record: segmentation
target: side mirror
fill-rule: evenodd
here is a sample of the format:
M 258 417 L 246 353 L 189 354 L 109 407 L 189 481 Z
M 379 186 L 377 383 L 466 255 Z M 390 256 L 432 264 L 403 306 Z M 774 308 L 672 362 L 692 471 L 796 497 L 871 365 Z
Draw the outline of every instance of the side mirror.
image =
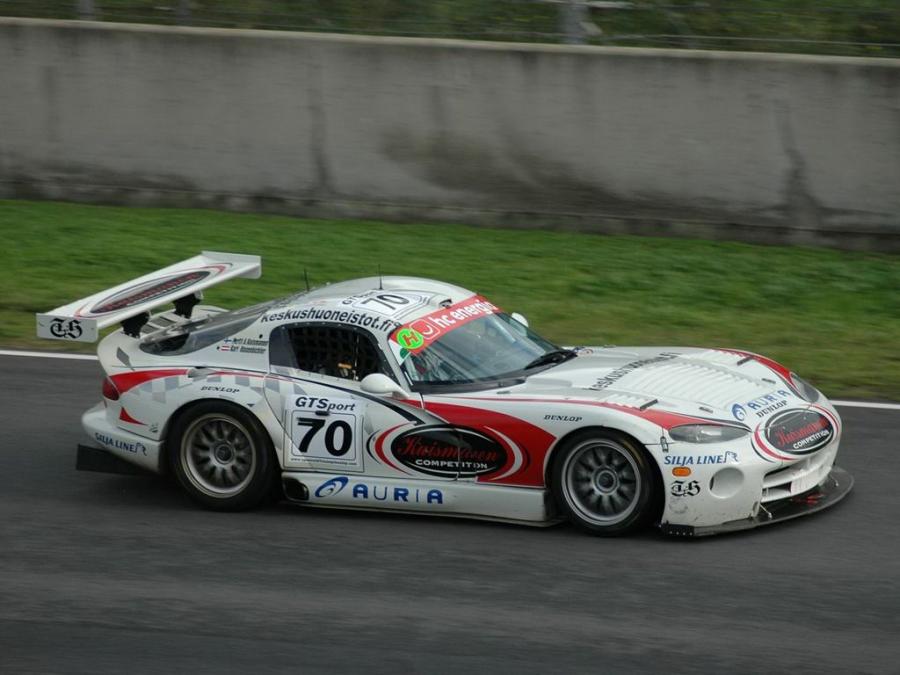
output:
M 509 316 L 513 319 L 528 328 L 529 323 L 525 317 L 521 314 L 517 312 L 514 312 Z
M 410 395 L 393 380 L 387 376 L 381 373 L 371 373 L 361 380 L 361 388 L 364 392 L 377 395 L 385 396 L 389 395 L 402 400 L 410 399 Z

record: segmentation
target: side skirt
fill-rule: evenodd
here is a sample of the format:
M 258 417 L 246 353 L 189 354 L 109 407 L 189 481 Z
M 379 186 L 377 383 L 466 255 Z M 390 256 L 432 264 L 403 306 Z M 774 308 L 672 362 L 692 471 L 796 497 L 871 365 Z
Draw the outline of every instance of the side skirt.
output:
M 560 520 L 553 515 L 549 491 L 535 488 L 516 488 L 479 483 L 367 477 L 306 472 L 282 472 L 282 481 L 285 494 L 290 501 L 304 506 L 351 509 L 380 510 L 427 515 L 462 517 L 540 526 L 552 525 Z

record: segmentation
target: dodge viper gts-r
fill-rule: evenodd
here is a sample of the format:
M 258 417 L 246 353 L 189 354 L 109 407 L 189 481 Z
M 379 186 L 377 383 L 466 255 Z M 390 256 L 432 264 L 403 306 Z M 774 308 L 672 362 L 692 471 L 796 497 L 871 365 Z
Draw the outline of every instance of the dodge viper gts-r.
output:
M 473 291 L 433 280 L 395 276 L 364 278 L 333 284 L 234 311 L 199 304 L 205 288 L 234 277 L 258 278 L 262 265 L 256 256 L 207 252 L 36 317 L 38 334 L 49 339 L 95 341 L 105 326 L 121 325 L 101 340 L 97 354 L 105 374 L 101 402 L 84 413 L 82 423 L 93 444 L 78 446 L 78 468 L 117 471 L 129 466 L 172 475 L 197 503 L 216 510 L 253 508 L 279 487 L 287 499 L 308 507 L 379 509 L 544 525 L 567 519 L 590 533 L 615 536 L 652 523 L 671 535 L 701 535 L 749 528 L 815 512 L 839 501 L 852 487 L 852 477 L 834 465 L 842 431 L 841 417 L 817 389 L 777 362 L 742 350 L 669 347 L 560 347 L 536 334 L 521 315 L 507 313 Z M 154 308 L 172 302 L 172 310 L 151 313 Z

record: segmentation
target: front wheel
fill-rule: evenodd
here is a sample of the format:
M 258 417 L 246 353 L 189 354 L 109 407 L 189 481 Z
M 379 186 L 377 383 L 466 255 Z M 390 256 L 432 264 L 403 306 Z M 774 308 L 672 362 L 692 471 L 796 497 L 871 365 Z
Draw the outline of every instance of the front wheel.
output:
M 169 434 L 170 458 L 173 469 L 179 483 L 192 499 L 205 507 L 218 510 L 242 510 L 257 506 L 269 493 L 275 472 L 274 457 L 268 435 L 258 422 L 250 413 L 236 405 L 218 401 L 207 401 L 197 405 L 176 420 Z
M 605 536 L 615 536 L 630 532 L 644 525 L 653 514 L 658 493 L 653 466 L 645 450 L 634 441 L 624 436 L 600 430 L 589 430 L 573 436 L 558 452 L 553 465 L 551 484 L 558 505 L 574 524 L 594 534 Z

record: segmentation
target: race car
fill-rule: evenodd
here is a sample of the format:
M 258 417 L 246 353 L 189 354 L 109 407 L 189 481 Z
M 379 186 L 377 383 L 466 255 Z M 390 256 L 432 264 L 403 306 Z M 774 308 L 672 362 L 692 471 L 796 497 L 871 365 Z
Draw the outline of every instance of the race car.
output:
M 78 446 L 78 469 L 121 471 L 130 467 L 173 476 L 194 502 L 215 510 L 254 508 L 274 493 L 306 507 L 371 509 L 549 525 L 566 519 L 591 534 L 620 536 L 652 523 L 671 535 L 697 536 L 751 528 L 811 513 L 835 504 L 852 489 L 852 476 L 834 465 L 843 426 L 839 415 L 820 391 L 780 364 L 741 350 L 674 347 L 561 347 L 535 333 L 520 314 L 507 313 L 479 294 L 448 283 L 406 276 L 377 276 L 336 283 L 233 311 L 202 305 L 202 290 L 230 278 L 259 278 L 262 261 L 254 256 L 203 251 L 197 256 L 37 316 L 37 335 L 56 340 L 95 341 L 106 326 L 121 325 L 101 340 L 97 354 L 104 372 L 101 402 L 83 414 L 82 425 L 94 444 Z M 171 310 L 150 312 L 172 302 Z

